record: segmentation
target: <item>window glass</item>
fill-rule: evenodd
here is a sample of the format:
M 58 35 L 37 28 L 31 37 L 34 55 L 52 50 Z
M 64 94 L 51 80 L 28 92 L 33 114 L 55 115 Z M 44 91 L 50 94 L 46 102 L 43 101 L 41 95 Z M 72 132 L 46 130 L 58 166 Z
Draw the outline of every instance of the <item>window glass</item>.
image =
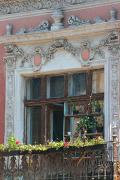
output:
M 80 73 L 78 74 L 74 74 L 69 77 L 69 91 L 68 89 L 69 96 L 76 96 L 85 95 L 86 93 L 86 74 L 84 73 Z
M 36 144 L 42 143 L 41 142 L 41 107 L 28 107 L 27 110 L 27 116 L 26 127 L 27 133 L 26 131 L 27 137 L 27 143 Z
M 102 69 L 98 70 L 97 70 L 93 72 L 92 83 L 92 93 L 103 93 L 104 91 L 104 70 Z
M 51 77 L 50 79 L 50 83 L 49 81 L 50 85 L 50 96 L 48 97 L 54 98 L 63 97 L 64 95 L 64 77 L 62 76 L 58 76 L 56 77 Z
M 41 85 L 41 79 L 39 78 L 35 78 L 27 80 L 27 100 L 38 99 L 40 99 L 41 95 L 40 91 Z

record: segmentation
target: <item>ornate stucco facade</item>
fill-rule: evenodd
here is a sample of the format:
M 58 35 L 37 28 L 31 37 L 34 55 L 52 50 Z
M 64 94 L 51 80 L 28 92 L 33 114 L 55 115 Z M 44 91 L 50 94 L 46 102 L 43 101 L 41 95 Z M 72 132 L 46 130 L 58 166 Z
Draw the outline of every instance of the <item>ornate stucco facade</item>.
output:
M 60 1 L 35 1 L 15 1 L 14 4 L 12 0 L 8 2 L 6 1 L 0 1 L 0 14 L 2 15 L 0 21 L 2 28 L 0 34 L 1 51 L 4 45 L 4 50 L 1 56 L 2 68 L 4 68 L 6 72 L 6 78 L 2 75 L 1 83 L 3 87 L 3 91 L 5 92 L 5 98 L 1 97 L 3 99 L 3 103 L 1 106 L 3 110 L 1 114 L 2 129 L 4 129 L 3 136 L 0 140 L 3 141 L 3 137 L 5 142 L 11 134 L 13 134 L 22 141 L 24 140 L 24 97 L 25 77 L 36 76 L 46 74 L 51 74 L 77 71 L 80 70 L 95 69 L 104 68 L 105 85 L 104 92 L 104 106 L 105 125 L 104 123 L 105 139 L 109 142 L 112 138 L 112 127 L 117 125 L 118 131 L 118 137 L 120 138 L 120 75 L 120 14 L 119 9 L 120 5 L 120 1 L 113 1 L 111 0 L 103 2 L 98 0 Z M 86 48 L 86 47 L 90 49 L 90 56 L 88 60 L 84 62 L 81 55 L 82 49 Z M 36 54 L 39 54 L 42 59 L 42 61 L 39 65 L 34 63 L 34 58 Z M 54 9 L 59 7 L 63 8 L 56 11 Z M 4 82 L 6 82 L 6 87 L 4 87 Z M 4 101 L 5 103 L 5 111 L 4 108 Z

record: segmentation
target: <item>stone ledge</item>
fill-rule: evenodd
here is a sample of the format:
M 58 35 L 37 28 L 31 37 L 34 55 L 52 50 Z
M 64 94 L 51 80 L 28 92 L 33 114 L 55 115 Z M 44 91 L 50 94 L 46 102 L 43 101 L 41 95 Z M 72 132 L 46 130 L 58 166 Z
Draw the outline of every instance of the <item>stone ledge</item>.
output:
M 84 38 L 87 36 L 95 36 L 104 34 L 108 34 L 108 32 L 110 32 L 114 30 L 118 31 L 120 27 L 120 20 L 118 20 L 114 22 L 107 22 L 96 24 L 88 25 L 84 25 L 79 27 L 69 28 L 62 29 L 57 31 L 41 32 L 28 34 L 16 35 L 8 35 L 10 36 L 5 35 L 0 37 L 0 44 L 16 44 L 23 45 L 34 44 L 47 43 L 52 41 L 56 39 L 62 38 L 71 39 L 69 40 L 75 39 L 73 40 L 77 39 L 78 41 L 78 37 Z

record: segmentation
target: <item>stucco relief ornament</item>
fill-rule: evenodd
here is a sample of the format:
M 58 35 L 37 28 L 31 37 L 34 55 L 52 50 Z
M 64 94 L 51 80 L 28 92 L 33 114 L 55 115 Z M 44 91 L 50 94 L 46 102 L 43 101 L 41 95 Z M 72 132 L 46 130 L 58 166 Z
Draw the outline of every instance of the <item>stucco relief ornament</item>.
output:
M 6 58 L 5 56 L 3 60 L 4 62 L 5 63 L 6 63 L 8 67 L 11 67 L 15 65 L 16 61 L 16 60 L 13 53 L 14 47 L 14 45 L 12 44 L 8 44 L 4 46 L 5 48 Z
M 36 71 L 40 70 L 43 64 L 45 63 L 43 59 L 43 51 L 41 47 L 36 47 L 35 50 L 33 60 L 33 65 L 34 71 Z
M 58 8 L 54 10 L 52 16 L 52 17 L 54 21 L 54 22 L 51 26 L 51 31 L 55 31 L 61 29 L 65 28 L 64 27 L 63 20 L 64 17 L 63 10 L 59 8 Z
M 105 39 L 100 42 L 101 46 L 107 46 L 108 48 L 109 51 L 110 49 L 111 54 L 115 55 L 116 54 L 119 52 L 120 48 L 120 39 L 119 32 L 115 31 L 112 31 Z
M 49 59 L 50 60 L 54 58 L 54 54 L 56 53 L 58 49 L 63 48 L 63 50 L 64 50 L 70 53 L 74 56 L 77 56 L 78 54 L 78 49 L 74 47 L 73 46 L 72 44 L 67 41 L 67 39 L 56 39 L 50 46 L 46 51 L 45 54 L 46 63 Z
M 79 19 L 81 18 L 78 17 L 73 15 L 69 17 L 68 20 L 68 25 L 71 27 L 79 26 L 87 24 L 90 24 L 91 23 L 90 20 Z
M 80 52 L 81 62 L 83 66 L 87 66 L 91 64 L 89 63 L 94 60 L 96 55 L 97 55 L 104 59 L 105 58 L 105 54 L 103 50 L 101 45 L 96 45 L 95 47 L 91 47 L 91 43 L 89 41 L 85 41 L 81 43 Z
M 104 20 L 99 16 L 98 16 L 94 18 L 94 23 L 102 23 L 106 21 Z
M 5 48 L 5 52 L 8 54 L 13 53 L 13 52 L 15 45 L 13 44 L 7 44 L 3 47 Z
M 43 21 L 36 27 L 30 29 L 29 28 L 27 32 L 29 33 L 36 32 L 45 32 L 50 30 L 50 25 L 48 21 L 46 20 Z
M 15 33 L 18 34 L 23 34 L 37 32 L 45 32 L 50 30 L 50 25 L 48 21 L 46 20 L 45 20 L 41 22 L 38 26 L 30 28 L 31 29 L 27 29 L 26 27 L 19 28 L 21 29 Z
M 81 43 L 81 48 L 80 52 L 81 60 L 82 65 L 89 65 L 89 62 L 91 58 L 91 52 L 92 54 L 91 50 L 91 46 L 89 41 L 85 41 Z
M 108 46 L 112 44 L 118 44 L 120 40 L 119 36 L 119 32 L 115 31 L 111 31 L 113 32 L 110 32 L 109 36 L 108 34 L 107 37 L 100 42 L 100 45 L 103 46 Z
M 7 65 L 7 66 L 15 68 L 16 64 L 17 60 L 18 62 L 18 57 L 20 57 L 24 58 L 24 53 L 23 49 L 22 49 L 17 46 L 13 44 L 8 44 L 4 46 L 5 48 L 6 56 L 3 60 Z
M 13 24 L 7 24 L 6 27 L 6 35 L 12 35 L 13 33 Z
M 110 11 L 110 20 L 108 21 L 112 21 L 110 22 L 117 20 L 117 13 L 118 13 L 116 9 L 114 8 L 113 7 Z

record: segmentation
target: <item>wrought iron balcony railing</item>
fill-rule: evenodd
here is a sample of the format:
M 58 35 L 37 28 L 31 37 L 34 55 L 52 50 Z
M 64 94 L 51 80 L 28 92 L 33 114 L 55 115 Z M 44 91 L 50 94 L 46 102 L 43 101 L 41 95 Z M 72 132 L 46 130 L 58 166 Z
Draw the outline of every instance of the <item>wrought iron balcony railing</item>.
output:
M 12 179 L 19 180 L 101 180 L 105 179 L 108 180 L 112 180 L 113 178 L 113 163 L 111 158 L 112 156 L 112 148 L 108 151 L 107 145 L 101 144 L 100 145 L 96 145 L 92 146 L 76 148 L 77 147 L 60 148 L 57 150 L 53 148 L 46 151 L 34 151 L 30 152 L 26 151 L 20 152 L 22 151 L 1 152 L 0 155 L 0 180 L 14 180 Z

